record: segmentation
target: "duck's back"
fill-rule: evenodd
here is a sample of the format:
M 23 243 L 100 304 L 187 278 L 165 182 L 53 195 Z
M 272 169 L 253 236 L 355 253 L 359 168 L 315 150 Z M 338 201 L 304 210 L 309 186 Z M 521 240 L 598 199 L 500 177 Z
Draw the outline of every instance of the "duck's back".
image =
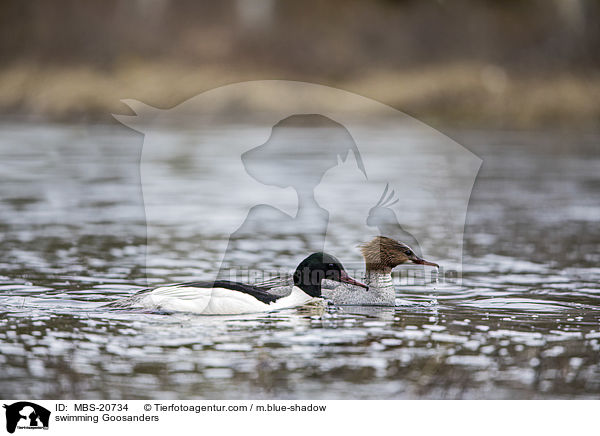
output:
M 144 290 L 124 300 L 110 304 L 111 307 L 127 309 L 133 308 L 171 312 L 186 312 L 205 315 L 231 315 L 264 312 L 298 306 L 313 299 L 297 287 L 292 286 L 286 296 L 276 295 L 258 287 L 235 282 L 219 280 L 212 282 L 194 282 L 170 285 Z
M 277 298 L 260 300 L 256 296 L 216 285 L 215 287 L 194 287 L 188 286 L 160 287 L 153 290 L 142 303 L 147 308 L 167 311 L 186 312 L 207 315 L 232 314 L 240 314 L 264 311 Z

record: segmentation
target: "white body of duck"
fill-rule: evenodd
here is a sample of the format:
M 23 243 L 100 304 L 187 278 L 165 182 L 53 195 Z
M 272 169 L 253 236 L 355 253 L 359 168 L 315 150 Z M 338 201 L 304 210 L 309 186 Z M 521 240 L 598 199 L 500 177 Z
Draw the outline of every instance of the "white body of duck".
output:
M 269 301 L 262 300 L 253 295 L 222 287 L 201 288 L 192 286 L 181 285 L 157 287 L 142 298 L 138 300 L 137 304 L 145 309 L 172 312 L 187 312 L 206 315 L 234 314 L 245 314 L 272 311 L 301 306 L 317 298 L 310 296 L 294 285 L 289 295 Z
M 125 308 L 138 308 L 171 312 L 187 312 L 205 315 L 232 315 L 265 312 L 301 306 L 311 301 L 321 297 L 321 281 L 326 277 L 331 278 L 337 282 L 343 282 L 367 288 L 367 286 L 349 277 L 340 262 L 333 256 L 323 253 L 313 253 L 301 262 L 294 273 L 291 291 L 286 296 L 270 293 L 262 287 L 224 280 L 193 282 L 163 286 L 141 291 L 131 297 L 109 304 L 110 307 Z

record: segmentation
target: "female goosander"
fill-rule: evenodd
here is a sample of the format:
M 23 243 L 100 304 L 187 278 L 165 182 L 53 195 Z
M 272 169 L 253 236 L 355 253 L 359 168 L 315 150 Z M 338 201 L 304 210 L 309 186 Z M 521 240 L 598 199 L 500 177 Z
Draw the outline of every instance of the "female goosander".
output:
M 409 262 L 415 264 L 432 266 L 438 268 L 437 264 L 423 259 L 416 255 L 408 245 L 390 238 L 382 236 L 377 236 L 372 240 L 360 246 L 361 252 L 365 261 L 365 282 L 369 287 L 369 292 L 358 295 L 351 285 L 331 283 L 324 283 L 322 295 L 337 305 L 362 305 L 395 306 L 395 291 L 391 275 L 392 269 L 399 265 Z
M 358 292 L 352 284 L 340 284 L 327 280 L 324 280 L 321 295 L 337 305 L 362 305 L 395 306 L 395 290 L 393 285 L 391 273 L 393 268 L 407 262 L 411 262 L 415 264 L 432 266 L 439 268 L 437 264 L 425 260 L 416 255 L 408 245 L 390 238 L 382 236 L 377 236 L 372 240 L 360 246 L 365 263 L 365 282 L 369 287 L 367 292 Z M 271 293 L 277 295 L 284 295 L 289 294 L 293 279 L 289 278 L 277 278 L 257 284 Z
M 353 279 L 348 275 L 340 262 L 334 257 L 325 253 L 313 253 L 300 263 L 293 275 L 293 286 L 290 294 L 286 296 L 275 295 L 260 287 L 226 280 L 192 282 L 158 287 L 141 291 L 129 298 L 110 304 L 111 307 L 129 308 L 134 307 L 172 312 L 188 312 L 206 315 L 228 315 L 264 312 L 300 306 L 316 298 L 321 297 L 321 280 L 326 279 L 350 284 L 368 289 L 368 286 Z

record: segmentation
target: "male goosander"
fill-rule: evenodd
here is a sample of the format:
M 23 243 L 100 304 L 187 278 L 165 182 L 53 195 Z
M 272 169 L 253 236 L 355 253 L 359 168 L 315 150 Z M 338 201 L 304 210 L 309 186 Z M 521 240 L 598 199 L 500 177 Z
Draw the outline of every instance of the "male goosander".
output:
M 321 296 L 338 305 L 362 305 L 395 306 L 395 290 L 393 285 L 391 273 L 393 268 L 404 263 L 409 262 L 416 264 L 440 267 L 436 264 L 423 259 L 416 255 L 408 245 L 390 238 L 382 236 L 378 236 L 370 241 L 360 246 L 365 263 L 365 281 L 369 288 L 368 292 L 358 292 L 353 285 L 344 283 L 340 284 L 327 280 L 323 282 Z M 270 293 L 277 295 L 289 295 L 292 284 L 292 278 L 275 278 L 256 285 L 268 289 Z
M 158 287 L 140 291 L 132 297 L 110 304 L 111 307 L 141 307 L 145 309 L 179 312 L 188 312 L 206 315 L 228 315 L 264 312 L 300 306 L 316 298 L 321 297 L 321 280 L 326 279 L 362 287 L 368 290 L 368 286 L 353 279 L 347 274 L 343 266 L 334 256 L 321 252 L 311 254 L 299 264 L 293 275 L 293 287 L 288 296 L 275 295 L 258 286 L 224 280 L 191 282 Z

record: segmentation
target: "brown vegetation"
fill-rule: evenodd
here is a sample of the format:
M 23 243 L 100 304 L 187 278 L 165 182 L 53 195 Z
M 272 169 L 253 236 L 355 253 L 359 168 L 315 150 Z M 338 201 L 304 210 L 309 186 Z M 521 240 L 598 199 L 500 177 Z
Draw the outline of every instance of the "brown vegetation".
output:
M 282 79 L 306 81 L 338 87 L 382 101 L 423 120 L 435 123 L 504 127 L 567 126 L 596 128 L 600 119 L 600 31 L 597 26 L 600 4 L 597 0 L 549 1 L 467 1 L 445 2 L 333 0 L 329 2 L 253 0 L 215 2 L 158 0 L 151 2 L 116 0 L 81 2 L 62 0 L 53 3 L 9 1 L 0 5 L 0 113 L 60 119 L 110 119 L 110 113 L 128 111 L 118 100 L 131 97 L 159 107 L 170 107 L 205 90 L 233 82 L 260 79 Z

